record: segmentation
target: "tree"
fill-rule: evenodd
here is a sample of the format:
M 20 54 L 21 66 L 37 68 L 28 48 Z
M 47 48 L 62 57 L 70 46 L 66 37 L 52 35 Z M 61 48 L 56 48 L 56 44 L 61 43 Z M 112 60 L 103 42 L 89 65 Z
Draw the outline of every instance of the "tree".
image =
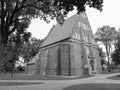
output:
M 25 29 L 26 25 L 26 23 L 24 22 L 19 24 L 19 28 L 17 29 L 18 31 L 17 32 L 10 35 L 8 40 L 3 56 L 4 54 L 4 59 L 3 57 L 2 61 L 1 65 L 2 63 L 2 68 L 1 69 L 5 71 L 13 71 L 16 61 L 20 60 L 19 59 L 19 57 L 21 54 L 20 50 L 21 50 L 23 44 L 27 43 L 29 40 L 31 36 L 31 33 L 26 31 L 26 27 Z
M 15 61 L 18 60 L 18 59 L 15 48 L 13 47 L 7 47 L 5 50 L 4 55 L 3 62 L 2 60 L 3 64 L 2 62 L 3 67 L 2 71 L 3 70 L 8 72 L 9 70 L 9 72 L 13 70 L 14 69 Z
M 115 50 L 112 52 L 111 56 L 112 60 L 114 63 L 114 64 L 118 66 L 119 64 L 120 66 L 120 35 L 119 32 L 116 38 L 116 41 L 114 45 L 115 46 Z
M 22 45 L 21 52 L 21 56 L 24 60 L 25 63 L 27 63 L 39 52 L 40 46 L 43 40 L 38 39 L 34 38 L 31 38 L 29 42 Z
M 40 18 L 45 20 L 46 22 L 50 21 L 47 19 L 51 18 L 52 19 L 56 18 L 56 19 L 60 24 L 62 20 L 63 21 L 64 21 L 64 17 L 69 13 L 67 12 L 74 10 L 74 6 L 77 7 L 77 11 L 80 12 L 85 11 L 86 4 L 87 5 L 91 7 L 95 8 L 101 11 L 102 10 L 102 6 L 103 0 L 0 0 L 0 63 L 1 61 L 3 56 L 3 52 L 6 46 L 10 35 L 16 32 L 19 26 L 19 23 L 24 22 L 28 22 L 29 24 L 31 19 L 40 17 Z
M 19 65 L 17 68 L 17 71 L 24 72 L 22 71 L 26 71 L 25 70 L 24 66 Z
M 117 32 L 114 27 L 107 26 L 103 26 L 103 27 L 97 29 L 96 33 L 95 34 L 96 38 L 95 36 L 95 40 L 100 42 L 105 46 L 107 58 L 108 60 L 108 70 L 110 73 L 110 58 L 111 50 L 113 43 L 114 39 L 115 41 L 116 36 L 116 32 Z

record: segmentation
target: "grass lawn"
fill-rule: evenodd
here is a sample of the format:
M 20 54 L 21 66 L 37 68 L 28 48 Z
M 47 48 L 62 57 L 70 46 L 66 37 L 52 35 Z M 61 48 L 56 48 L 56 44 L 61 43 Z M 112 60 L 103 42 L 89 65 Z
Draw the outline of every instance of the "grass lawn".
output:
M 45 84 L 41 82 L 0 82 L 0 86 L 16 86 L 27 85 L 40 84 Z
M 120 84 L 78 84 L 80 85 L 75 85 L 68 87 L 62 90 L 120 90 Z
M 14 73 L 13 78 L 11 78 L 11 75 L 7 73 L 8 74 L 0 74 L 0 80 L 67 80 L 78 79 L 85 78 L 93 76 L 94 75 L 89 75 L 77 77 L 72 77 L 72 78 L 68 76 L 54 76 L 50 75 L 52 76 L 48 75 L 29 75 L 25 74 L 21 73 L 23 74 L 19 73 Z

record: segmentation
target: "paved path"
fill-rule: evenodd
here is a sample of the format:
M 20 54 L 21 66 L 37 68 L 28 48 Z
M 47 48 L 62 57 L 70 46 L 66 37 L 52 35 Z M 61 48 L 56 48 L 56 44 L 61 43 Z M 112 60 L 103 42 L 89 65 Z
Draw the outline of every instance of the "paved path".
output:
M 66 87 L 77 84 L 93 83 L 109 83 L 107 84 L 112 83 L 120 84 L 120 80 L 116 81 L 118 80 L 114 80 L 106 79 L 108 77 L 120 74 L 120 73 L 116 73 L 107 75 L 103 74 L 98 74 L 93 77 L 85 78 L 81 79 L 67 80 L 47 80 L 49 81 L 45 80 L 30 80 L 32 81 L 28 80 L 30 81 L 25 80 L 24 82 L 40 82 L 44 84 L 38 84 L 28 85 L 14 86 L 0 86 L 0 90 L 61 90 Z M 0 80 L 0 82 L 23 82 L 23 80 L 16 80 L 18 81 L 14 80 Z

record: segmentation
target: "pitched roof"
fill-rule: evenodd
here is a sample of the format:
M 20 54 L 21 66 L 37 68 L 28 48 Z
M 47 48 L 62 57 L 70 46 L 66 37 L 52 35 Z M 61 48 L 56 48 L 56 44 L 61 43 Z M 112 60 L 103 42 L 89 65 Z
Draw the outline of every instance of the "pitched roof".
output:
M 46 45 L 52 44 L 61 40 L 63 40 L 70 37 L 71 33 L 72 35 L 73 28 L 75 24 L 79 17 L 80 21 L 81 21 L 87 24 L 89 24 L 88 20 L 84 19 L 86 20 L 83 19 L 82 14 L 76 14 L 66 20 L 63 25 L 58 24 L 53 26 L 49 33 L 41 45 L 41 47 L 48 46 Z

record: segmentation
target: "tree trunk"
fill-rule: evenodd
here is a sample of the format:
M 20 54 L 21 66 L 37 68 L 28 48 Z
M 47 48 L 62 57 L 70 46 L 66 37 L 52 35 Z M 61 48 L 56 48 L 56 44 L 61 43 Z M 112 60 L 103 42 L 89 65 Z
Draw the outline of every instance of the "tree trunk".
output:
M 5 42 L 7 42 L 7 38 L 3 35 L 0 33 L 0 71 L 2 71 L 2 63 L 3 65 L 2 61 L 4 53 L 5 48 L 7 43 Z
M 0 43 L 0 72 L 2 69 L 2 63 L 3 53 L 4 45 Z
M 111 72 L 110 67 L 110 60 L 109 55 L 110 51 L 108 50 L 108 46 L 106 42 L 106 50 L 108 61 L 108 72 Z

